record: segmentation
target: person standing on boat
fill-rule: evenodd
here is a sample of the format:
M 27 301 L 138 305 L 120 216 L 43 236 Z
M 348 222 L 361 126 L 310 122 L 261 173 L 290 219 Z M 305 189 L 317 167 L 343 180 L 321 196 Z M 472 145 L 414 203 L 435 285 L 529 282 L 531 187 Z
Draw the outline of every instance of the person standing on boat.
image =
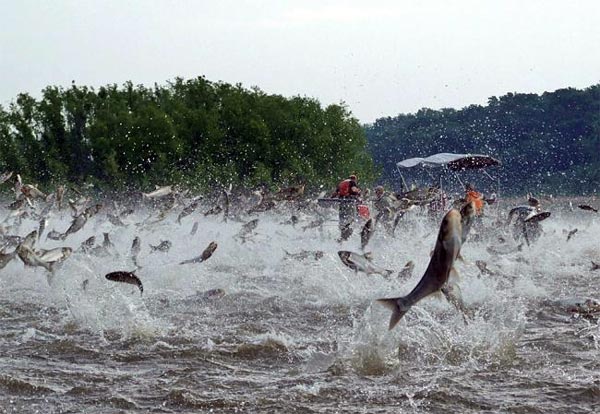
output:
M 356 205 L 360 200 L 361 191 L 357 183 L 358 180 L 356 175 L 352 174 L 346 179 L 340 182 L 337 186 L 336 190 L 332 193 L 331 197 L 341 199 L 339 203 L 339 227 L 343 237 L 345 230 L 349 229 L 356 216 Z

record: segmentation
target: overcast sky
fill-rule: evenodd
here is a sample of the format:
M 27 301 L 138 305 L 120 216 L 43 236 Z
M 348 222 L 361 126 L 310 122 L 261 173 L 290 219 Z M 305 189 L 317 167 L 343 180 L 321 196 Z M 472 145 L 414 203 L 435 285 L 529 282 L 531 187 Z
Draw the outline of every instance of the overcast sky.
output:
M 345 102 L 360 122 L 371 122 L 380 117 L 415 112 L 421 108 L 463 107 L 472 104 L 485 104 L 488 97 L 513 92 L 541 93 L 567 87 L 584 88 L 600 82 L 600 0 L 532 0 L 348 1 L 220 0 L 174 1 L 0 0 L 0 103 L 7 105 L 20 91 L 37 95 L 47 85 L 69 86 L 72 80 L 81 85 L 97 86 L 130 80 L 150 86 L 178 77 L 189 78 L 204 75 L 211 81 L 241 82 L 245 87 L 257 86 L 268 93 L 316 97 L 324 104 Z

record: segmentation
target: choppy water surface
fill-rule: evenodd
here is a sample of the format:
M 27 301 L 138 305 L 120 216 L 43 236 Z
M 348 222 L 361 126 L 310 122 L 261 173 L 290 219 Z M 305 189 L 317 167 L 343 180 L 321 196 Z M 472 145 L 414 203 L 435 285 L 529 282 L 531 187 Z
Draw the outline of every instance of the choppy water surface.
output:
M 393 331 L 387 331 L 389 312 L 373 299 L 405 295 L 419 280 L 427 265 L 439 224 L 415 215 L 407 218 L 393 238 L 379 228 L 369 245 L 377 264 L 398 271 L 411 259 L 417 264 L 410 280 L 357 274 L 343 265 L 336 254 L 339 249 L 359 251 L 359 228 L 349 241 L 339 244 L 334 211 L 322 229 L 301 230 L 312 218 L 300 211 L 298 225 L 282 224 L 292 212 L 261 213 L 255 237 L 244 243 L 234 237 L 244 222 L 196 213 L 176 224 L 178 209 L 160 223 L 138 226 L 149 214 L 145 209 L 123 219 L 127 227 L 113 227 L 102 213 L 90 220 L 82 230 L 62 242 L 41 238 L 40 247 L 69 246 L 75 248 L 92 234 L 101 242 L 103 232 L 109 232 L 116 248 L 107 255 L 74 253 L 50 280 L 43 268 L 26 268 L 18 258 L 0 270 L 0 412 L 221 412 L 516 412 L 520 413 L 595 412 L 600 411 L 600 328 L 596 318 L 577 317 L 567 311 L 568 304 L 590 298 L 600 299 L 600 271 L 591 271 L 591 260 L 600 261 L 600 215 L 583 211 L 556 211 L 543 224 L 545 233 L 533 247 L 494 256 L 486 247 L 499 247 L 495 237 L 502 229 L 483 231 L 483 241 L 469 240 L 461 250 L 467 262 L 458 264 L 462 297 L 474 316 L 468 324 L 445 299 L 427 298 L 413 308 Z M 143 241 L 138 274 L 145 286 L 143 295 L 133 286 L 107 281 L 103 276 L 110 271 L 134 269 L 128 252 L 136 234 Z M 213 239 L 220 246 L 206 263 L 181 265 L 177 262 L 197 256 Z M 48 229 L 66 230 L 70 221 L 69 211 L 52 212 Z M 322 259 L 294 260 L 284 252 L 324 251 Z M 38 227 L 36 220 L 26 219 L 10 233 L 24 235 Z M 169 239 L 174 245 L 168 253 L 151 253 L 148 245 Z M 485 260 L 495 275 L 482 275 L 474 260 Z M 207 297 L 203 292 L 217 288 L 225 289 L 224 297 Z M 579 229 L 568 243 L 564 230 Z M 192 237 L 189 230 L 198 219 L 199 231 Z M 6 217 L 10 211 L 2 209 L 0 217 Z M 511 206 L 499 205 L 504 214 Z

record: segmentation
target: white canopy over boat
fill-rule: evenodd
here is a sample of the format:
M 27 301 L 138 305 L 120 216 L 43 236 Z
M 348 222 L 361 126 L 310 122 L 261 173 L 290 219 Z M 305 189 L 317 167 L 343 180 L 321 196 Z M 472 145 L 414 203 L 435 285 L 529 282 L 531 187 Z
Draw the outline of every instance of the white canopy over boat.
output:
M 478 154 L 462 154 L 440 153 L 424 158 L 411 158 L 398 162 L 396 166 L 403 168 L 411 168 L 417 166 L 433 168 L 447 167 L 449 169 L 455 171 L 459 171 L 471 169 L 478 169 L 496 165 L 500 165 L 500 161 L 490 156 Z

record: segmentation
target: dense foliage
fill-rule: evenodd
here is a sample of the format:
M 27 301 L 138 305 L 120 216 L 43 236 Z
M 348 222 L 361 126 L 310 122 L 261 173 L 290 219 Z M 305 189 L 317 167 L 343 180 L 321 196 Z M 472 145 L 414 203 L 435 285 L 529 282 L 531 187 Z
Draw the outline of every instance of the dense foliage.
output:
M 503 162 L 502 168 L 493 172 L 500 175 L 504 192 L 541 191 L 558 194 L 587 194 L 600 192 L 600 83 L 583 90 L 570 88 L 540 95 L 532 94 L 508 94 L 499 98 L 491 97 L 487 106 L 472 105 L 461 110 L 448 109 L 436 110 L 424 109 L 414 114 L 379 119 L 372 125 L 366 127 L 367 137 L 374 162 L 383 167 L 383 180 L 397 187 L 400 180 L 395 170 L 395 163 L 406 158 L 432 155 L 441 152 L 464 153 L 481 153 L 494 156 Z
M 287 98 L 220 82 L 214 83 L 200 77 L 192 80 L 177 79 L 167 85 L 149 88 L 128 83 L 121 87 L 110 85 L 97 89 L 73 85 L 69 88 L 47 87 L 38 101 L 27 94 L 20 94 L 7 110 L 0 107 L 0 172 L 10 170 L 20 173 L 25 180 L 45 186 L 64 181 L 79 183 L 91 182 L 101 187 L 122 188 L 129 186 L 148 188 L 155 184 L 181 183 L 200 188 L 216 185 L 237 184 L 286 184 L 305 180 L 313 184 L 332 185 L 352 172 L 357 172 L 366 182 L 375 178 L 371 158 L 366 151 L 366 140 L 363 128 L 343 105 L 331 105 L 323 109 L 317 100 L 303 97 Z

